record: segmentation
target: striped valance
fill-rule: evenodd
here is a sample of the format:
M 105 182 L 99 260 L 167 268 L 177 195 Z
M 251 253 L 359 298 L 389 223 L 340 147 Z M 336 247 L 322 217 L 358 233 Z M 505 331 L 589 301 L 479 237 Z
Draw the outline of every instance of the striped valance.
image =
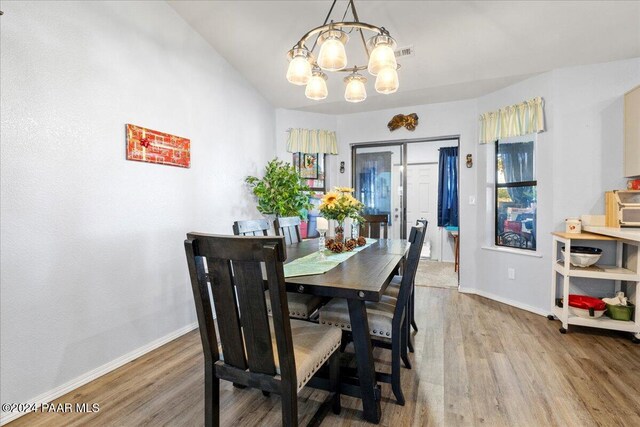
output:
M 288 130 L 287 147 L 287 152 L 317 153 L 338 154 L 337 141 L 335 131 L 322 130 L 318 129 L 306 129 L 297 128 Z
M 505 107 L 496 111 L 488 112 L 480 115 L 480 143 L 483 144 L 495 142 L 498 139 L 525 135 L 533 133 L 539 133 L 544 131 L 544 102 L 541 97 L 537 97 L 528 101 L 518 104 Z

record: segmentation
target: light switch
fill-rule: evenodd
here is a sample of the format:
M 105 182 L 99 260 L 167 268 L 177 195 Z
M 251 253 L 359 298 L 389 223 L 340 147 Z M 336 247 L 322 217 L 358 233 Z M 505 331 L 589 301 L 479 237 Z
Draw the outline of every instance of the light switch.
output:
M 476 203 L 476 197 L 474 196 L 469 196 L 469 205 L 475 205 Z

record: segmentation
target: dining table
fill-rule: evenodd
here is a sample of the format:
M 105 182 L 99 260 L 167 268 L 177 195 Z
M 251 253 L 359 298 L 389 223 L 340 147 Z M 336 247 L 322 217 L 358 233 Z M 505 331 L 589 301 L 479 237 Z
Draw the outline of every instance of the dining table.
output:
M 366 302 L 379 302 L 394 275 L 397 274 L 409 247 L 408 241 L 401 239 L 368 239 L 368 246 L 360 250 L 325 273 L 285 277 L 287 291 L 310 294 L 324 297 L 343 298 L 347 300 L 357 367 L 357 385 L 349 384 L 342 387 L 341 392 L 362 399 L 364 420 L 378 424 L 381 416 L 380 388 L 377 382 L 366 308 Z M 311 239 L 287 245 L 287 263 L 320 251 L 318 239 Z M 321 251 L 328 259 L 332 256 L 330 251 Z

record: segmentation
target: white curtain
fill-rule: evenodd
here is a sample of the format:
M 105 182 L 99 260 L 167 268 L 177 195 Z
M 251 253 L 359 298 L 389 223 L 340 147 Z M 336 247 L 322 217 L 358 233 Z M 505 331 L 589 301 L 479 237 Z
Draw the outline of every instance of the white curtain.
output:
M 293 153 L 298 152 L 314 154 L 315 153 L 338 154 L 337 141 L 335 131 L 322 130 L 318 129 L 307 129 L 295 128 L 288 130 L 287 147 L 287 151 Z
M 487 112 L 480 115 L 480 143 L 483 144 L 495 142 L 498 139 L 524 135 L 532 133 L 539 133 L 544 131 L 544 102 L 541 97 L 537 97 L 519 104 L 505 107 L 496 111 Z

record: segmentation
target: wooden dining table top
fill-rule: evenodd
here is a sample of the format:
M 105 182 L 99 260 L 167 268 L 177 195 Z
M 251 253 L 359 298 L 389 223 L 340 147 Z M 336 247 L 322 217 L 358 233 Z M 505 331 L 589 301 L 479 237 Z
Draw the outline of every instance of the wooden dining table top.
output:
M 379 301 L 409 247 L 408 241 L 399 239 L 379 239 L 332 269 L 323 274 L 289 277 L 285 278 L 288 292 L 297 292 L 329 297 L 340 297 L 370 301 Z M 287 263 L 318 251 L 318 239 L 311 239 L 291 244 L 286 247 Z

